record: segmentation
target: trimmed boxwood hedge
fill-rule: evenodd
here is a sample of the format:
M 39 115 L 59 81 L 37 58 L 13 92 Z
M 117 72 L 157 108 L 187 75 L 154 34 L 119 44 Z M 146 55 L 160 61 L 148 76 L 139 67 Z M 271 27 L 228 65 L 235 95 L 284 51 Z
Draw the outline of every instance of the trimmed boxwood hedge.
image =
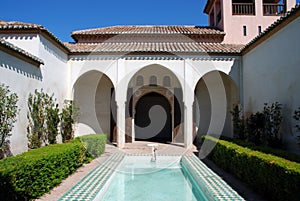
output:
M 48 192 L 71 174 L 86 161 L 88 157 L 99 155 L 104 152 L 106 139 L 105 135 L 94 135 L 93 137 L 85 136 L 67 143 L 51 145 L 26 152 L 12 157 L 6 158 L 0 161 L 0 200 L 31 200 L 39 197 Z M 88 151 L 89 147 L 93 147 L 101 140 L 101 148 L 98 149 L 92 148 L 92 150 L 97 150 L 94 154 L 90 155 Z M 94 143 L 91 139 L 93 139 Z
M 211 153 L 210 152 L 209 158 L 213 161 L 220 167 L 226 171 L 230 172 L 249 185 L 252 189 L 271 200 L 285 201 L 289 200 L 294 201 L 299 200 L 300 194 L 300 164 L 269 154 L 264 153 L 240 146 L 232 142 L 220 140 L 206 135 L 205 139 L 212 142 L 218 142 Z
M 259 151 L 262 152 L 284 158 L 288 160 L 300 163 L 300 155 L 294 154 L 281 149 L 276 149 L 266 146 L 258 146 L 251 142 L 246 142 L 242 140 L 238 139 L 223 137 L 223 136 L 219 139 L 223 139 L 223 140 L 232 142 L 243 147 L 247 147 L 253 150 Z
M 85 148 L 86 146 L 88 156 L 92 156 L 94 158 L 98 157 L 102 154 L 103 154 L 105 150 L 105 146 L 107 137 L 106 134 L 92 134 L 83 136 L 75 138 L 79 140 L 84 144 Z

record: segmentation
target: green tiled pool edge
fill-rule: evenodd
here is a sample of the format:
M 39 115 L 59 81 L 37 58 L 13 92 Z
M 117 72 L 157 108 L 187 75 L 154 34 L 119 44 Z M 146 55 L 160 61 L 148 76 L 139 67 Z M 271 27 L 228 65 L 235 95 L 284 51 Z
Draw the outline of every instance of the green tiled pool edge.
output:
M 209 200 L 218 201 L 244 201 L 244 198 L 243 198 L 234 190 L 221 178 L 209 168 L 193 154 L 187 154 L 182 157 L 181 161 L 182 163 L 189 172 L 193 178 L 197 183 L 201 189 L 204 194 L 206 195 Z
M 117 167 L 126 155 L 131 156 L 150 156 L 150 154 L 129 154 L 117 153 L 110 156 L 101 164 L 95 168 L 66 193 L 58 201 L 89 201 L 93 200 L 111 177 Z M 233 200 L 238 201 L 243 201 L 245 200 L 215 173 L 211 170 L 201 161 L 193 154 L 187 154 L 182 156 L 181 160 L 181 164 L 189 171 L 189 173 L 200 187 L 202 191 L 209 200 L 215 201 L 231 201 Z M 165 154 L 163 155 L 159 155 L 157 156 L 180 156 L 175 154 Z
M 82 179 L 73 187 L 58 200 L 61 201 L 88 201 L 93 200 L 105 184 L 106 182 L 111 176 L 116 168 L 123 159 L 125 155 L 126 154 L 120 153 L 115 153 L 110 156 L 101 164 L 95 168 Z

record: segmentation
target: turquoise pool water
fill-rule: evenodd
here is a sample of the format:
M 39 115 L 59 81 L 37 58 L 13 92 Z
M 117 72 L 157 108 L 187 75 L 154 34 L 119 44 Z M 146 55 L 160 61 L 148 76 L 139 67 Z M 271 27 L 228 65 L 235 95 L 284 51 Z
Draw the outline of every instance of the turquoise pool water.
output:
M 136 200 L 143 201 L 172 201 L 176 200 L 185 201 L 205 201 L 207 200 L 200 189 L 195 184 L 186 171 L 180 164 L 180 157 L 172 157 L 172 156 L 160 158 L 155 162 L 150 162 L 150 157 L 126 156 L 113 175 L 110 182 L 108 182 L 102 193 L 97 196 L 95 200 L 112 201 L 138 201 Z

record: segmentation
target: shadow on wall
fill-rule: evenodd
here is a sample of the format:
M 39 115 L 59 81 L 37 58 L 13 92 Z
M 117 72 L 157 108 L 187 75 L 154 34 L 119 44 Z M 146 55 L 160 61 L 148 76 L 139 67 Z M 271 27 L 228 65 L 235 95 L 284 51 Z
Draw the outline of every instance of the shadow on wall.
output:
M 6 61 L 1 62 L 0 67 L 3 68 L 13 71 L 21 75 L 25 76 L 29 78 L 34 79 L 41 81 L 42 81 L 43 78 L 42 73 L 40 68 L 27 63 L 21 62 L 18 61 L 18 62 L 6 60 Z

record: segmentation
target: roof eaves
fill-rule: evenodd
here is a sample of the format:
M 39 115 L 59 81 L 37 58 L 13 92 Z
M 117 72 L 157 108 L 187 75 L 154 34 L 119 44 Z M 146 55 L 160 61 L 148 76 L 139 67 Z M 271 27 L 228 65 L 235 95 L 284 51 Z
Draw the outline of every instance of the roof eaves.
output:
M 64 43 L 59 40 L 54 34 L 44 27 L 40 25 L 36 24 L 23 23 L 15 24 L 9 24 L 9 22 L 2 24 L 0 22 L 0 30 L 15 30 L 34 31 L 38 31 L 42 34 L 47 37 L 47 36 L 51 39 L 66 53 L 70 52 L 69 51 L 68 47 L 65 46 Z
M 5 50 L 10 50 L 18 54 L 19 56 L 24 57 L 30 60 L 35 64 L 38 64 L 38 66 L 42 64 L 44 64 L 43 60 L 42 60 L 39 58 L 20 48 L 8 42 L 1 38 L 0 39 L 0 45 L 1 47 L 7 49 Z
M 247 44 L 241 49 L 241 53 L 244 54 L 248 52 L 259 44 L 265 40 L 265 38 L 266 38 L 275 33 L 283 27 L 285 26 L 296 18 L 300 16 L 300 3 L 297 4 L 297 5 L 277 20 L 272 24 L 263 32 L 257 36 Z M 286 21 L 286 25 L 285 23 Z

